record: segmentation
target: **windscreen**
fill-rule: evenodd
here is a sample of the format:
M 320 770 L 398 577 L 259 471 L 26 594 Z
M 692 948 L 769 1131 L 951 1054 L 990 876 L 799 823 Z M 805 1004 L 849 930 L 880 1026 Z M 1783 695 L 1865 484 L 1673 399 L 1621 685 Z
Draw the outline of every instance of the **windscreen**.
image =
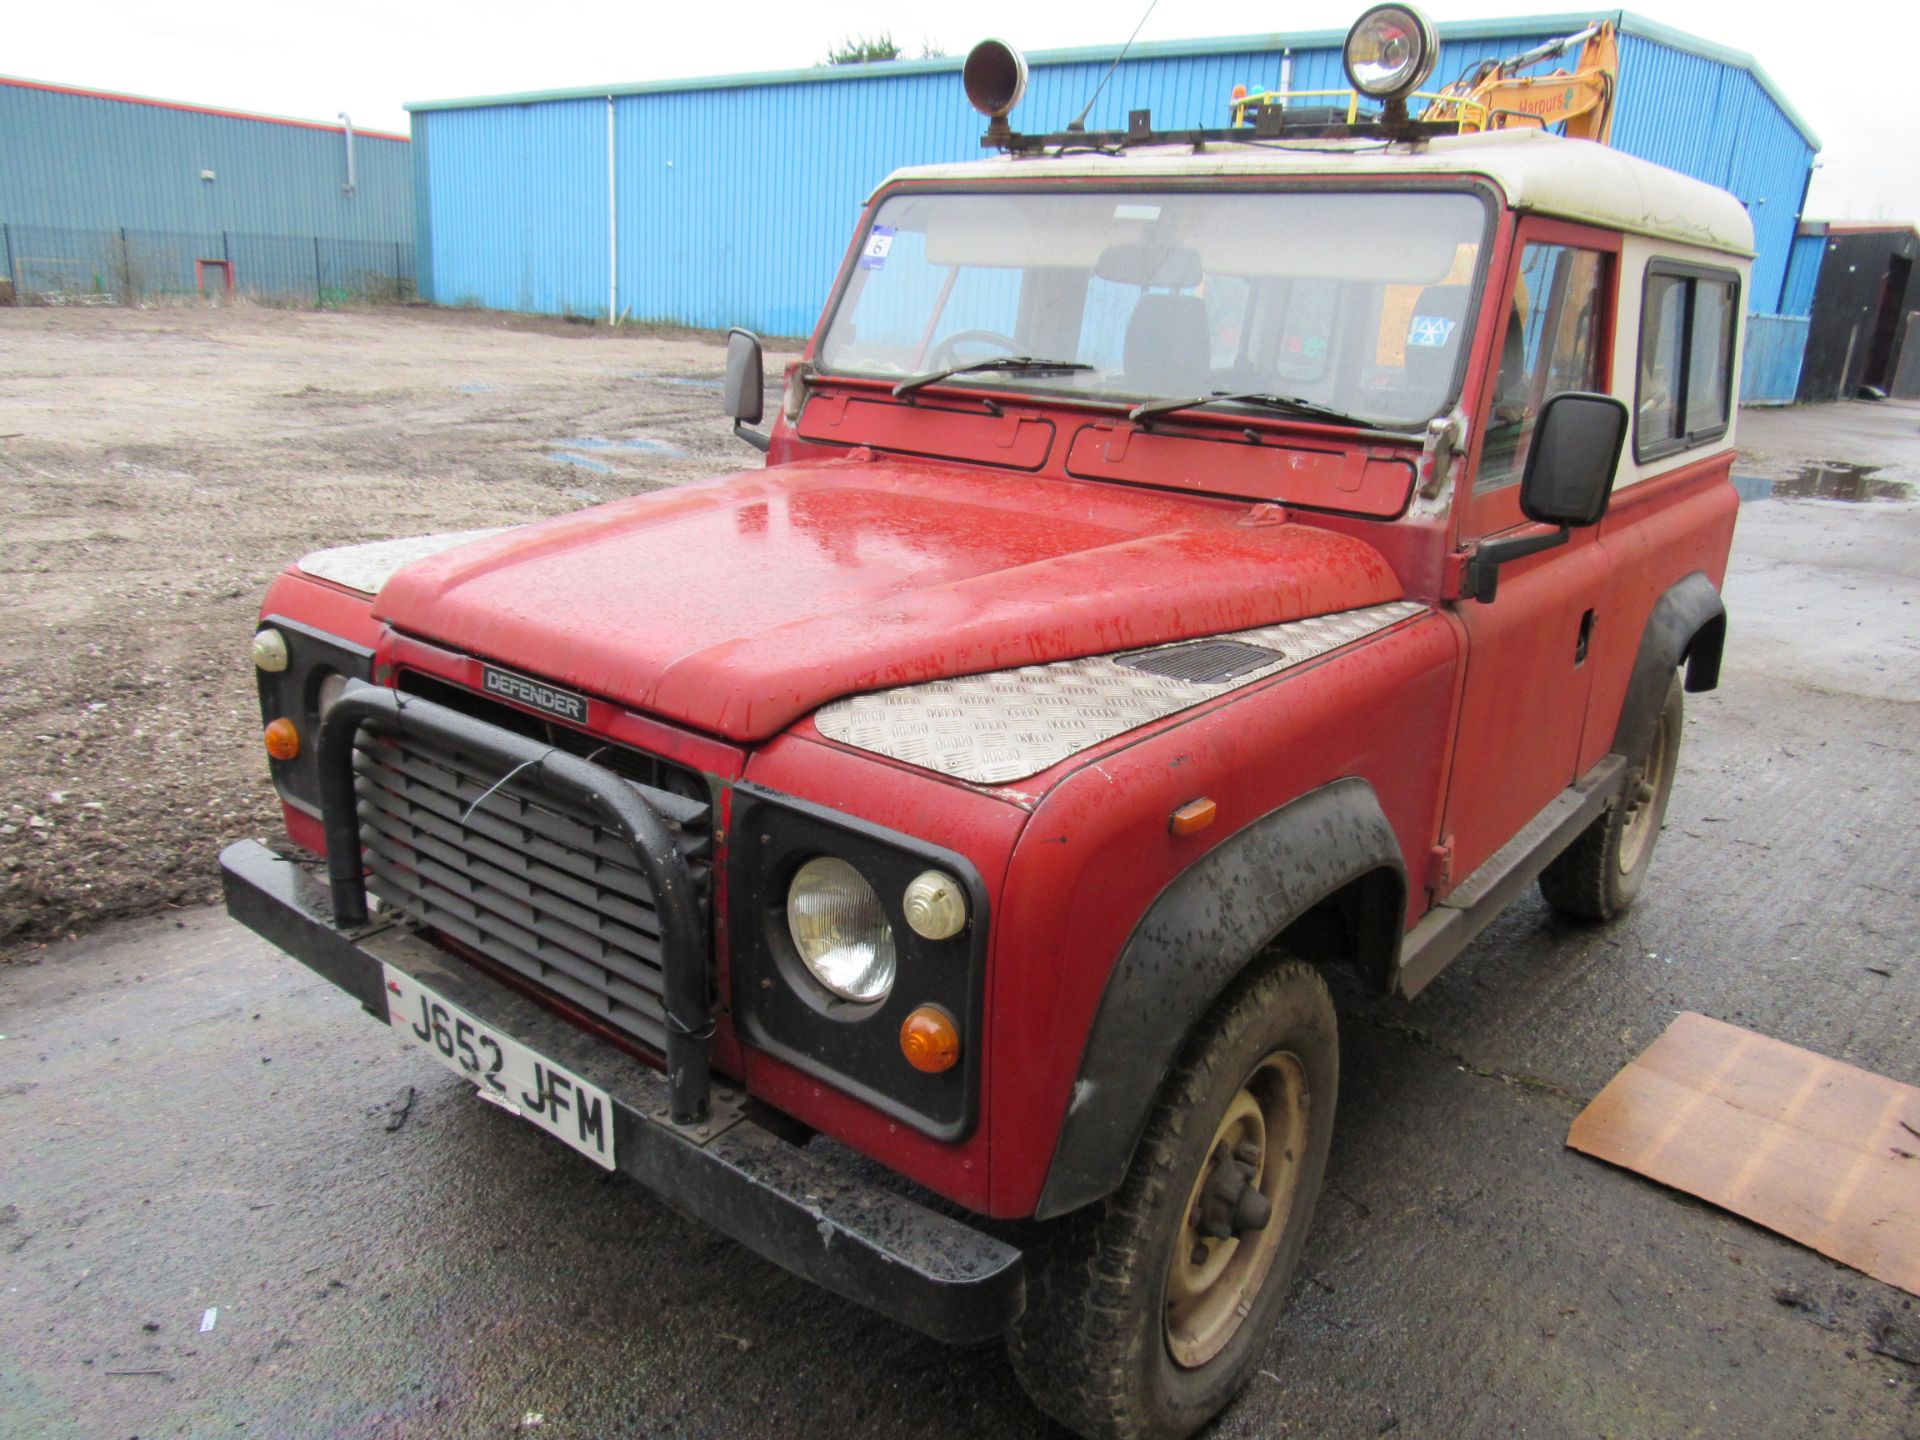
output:
M 1487 205 L 1474 194 L 1438 191 L 1080 191 L 915 193 L 889 197 L 874 215 L 817 357 L 823 371 L 898 379 L 1012 354 L 1084 365 L 1072 372 L 977 371 L 953 383 L 1137 401 L 1251 391 L 1296 397 L 1378 426 L 1413 427 L 1448 409 L 1470 330 L 1469 308 L 1488 223 Z

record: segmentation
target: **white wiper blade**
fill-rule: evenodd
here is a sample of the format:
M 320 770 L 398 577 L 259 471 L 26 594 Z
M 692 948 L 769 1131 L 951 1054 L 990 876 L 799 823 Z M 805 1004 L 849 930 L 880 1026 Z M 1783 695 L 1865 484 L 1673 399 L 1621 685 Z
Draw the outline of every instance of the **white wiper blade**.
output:
M 957 376 L 971 373 L 1001 371 L 1038 374 L 1049 373 L 1068 373 L 1094 369 L 1092 365 L 1083 362 L 1041 359 L 1029 356 L 1000 356 L 951 367 L 902 381 L 894 386 L 891 393 L 896 397 L 909 396 L 923 387 Z
M 1201 396 L 1145 402 L 1135 406 L 1128 412 L 1128 419 L 1136 424 L 1143 424 L 1155 418 L 1183 410 L 1225 403 L 1240 403 L 1345 425 L 1365 427 L 1371 423 L 1340 411 L 1302 398 L 1262 392 L 1216 392 Z

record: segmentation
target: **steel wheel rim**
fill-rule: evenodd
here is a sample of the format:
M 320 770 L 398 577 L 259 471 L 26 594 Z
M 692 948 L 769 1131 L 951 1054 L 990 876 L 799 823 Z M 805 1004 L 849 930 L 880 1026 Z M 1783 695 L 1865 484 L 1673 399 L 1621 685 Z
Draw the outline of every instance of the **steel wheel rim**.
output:
M 1249 1313 L 1278 1252 L 1297 1187 L 1306 1144 L 1310 1095 L 1304 1068 L 1293 1054 L 1276 1050 L 1253 1068 L 1228 1104 L 1191 1185 L 1166 1275 L 1163 1331 L 1168 1352 L 1177 1365 L 1191 1369 L 1208 1363 L 1229 1343 Z M 1198 1226 L 1202 1198 L 1219 1167 L 1248 1145 L 1258 1147 L 1252 1183 L 1272 1206 L 1265 1227 L 1223 1240 L 1202 1234 Z
M 1642 862 L 1659 828 L 1658 801 L 1666 786 L 1670 761 L 1670 718 L 1663 712 L 1657 723 L 1647 760 L 1633 780 L 1626 799 L 1629 809 L 1618 849 L 1618 865 L 1621 875 L 1631 874 Z

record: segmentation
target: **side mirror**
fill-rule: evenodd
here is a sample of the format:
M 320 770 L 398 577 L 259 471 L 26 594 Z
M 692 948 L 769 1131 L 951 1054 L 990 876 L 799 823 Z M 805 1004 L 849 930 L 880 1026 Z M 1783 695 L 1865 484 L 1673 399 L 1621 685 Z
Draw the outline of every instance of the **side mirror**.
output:
M 1521 484 L 1520 503 L 1523 514 L 1536 522 L 1573 527 L 1597 524 L 1605 513 L 1627 432 L 1630 415 L 1625 404 L 1612 396 L 1581 392 L 1562 392 L 1549 398 L 1538 417 Z
M 1626 405 L 1615 397 L 1585 392 L 1561 392 L 1548 399 L 1536 422 L 1520 489 L 1520 510 L 1530 520 L 1559 527 L 1553 534 L 1516 536 L 1482 541 L 1469 558 L 1463 579 L 1463 596 L 1489 604 L 1496 598 L 1501 564 L 1569 542 L 1570 528 L 1595 525 L 1605 513 L 1630 419 Z
M 729 330 L 723 393 L 723 408 L 733 418 L 735 435 L 764 452 L 769 448 L 769 437 L 745 428 L 761 421 L 764 411 L 764 368 L 762 342 L 756 334 L 741 328 Z

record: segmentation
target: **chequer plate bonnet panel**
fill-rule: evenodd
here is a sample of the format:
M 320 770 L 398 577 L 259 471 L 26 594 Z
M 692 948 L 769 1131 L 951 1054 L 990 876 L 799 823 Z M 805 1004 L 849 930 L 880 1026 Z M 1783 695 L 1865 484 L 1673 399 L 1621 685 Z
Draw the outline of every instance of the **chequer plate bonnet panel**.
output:
M 1275 662 L 1211 684 L 1156 675 L 1119 662 L 1140 655 L 1204 641 L 1194 641 L 931 682 L 834 700 L 814 713 L 816 728 L 828 739 L 973 783 L 996 785 L 1040 773 L 1067 757 L 1127 731 L 1309 661 L 1424 611 L 1425 605 L 1400 601 L 1204 639 L 1237 641 L 1278 651 Z

